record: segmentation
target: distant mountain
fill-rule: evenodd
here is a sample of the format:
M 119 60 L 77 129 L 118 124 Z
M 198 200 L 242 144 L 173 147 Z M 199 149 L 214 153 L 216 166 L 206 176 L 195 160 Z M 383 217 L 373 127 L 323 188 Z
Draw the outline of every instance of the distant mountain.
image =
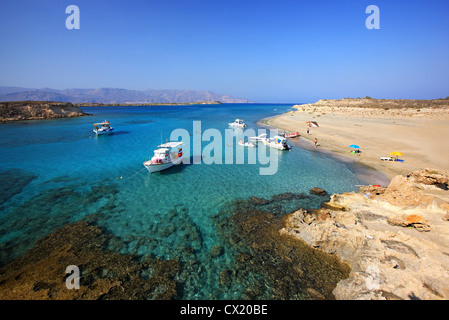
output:
M 57 90 L 48 88 L 38 89 L 15 87 L 6 87 L 0 87 L 0 101 L 50 101 L 80 103 L 175 103 L 187 103 L 199 101 L 219 101 L 223 103 L 247 103 L 251 101 L 245 99 L 232 97 L 227 95 L 222 95 L 209 91 L 181 90 L 131 90 L 115 88 L 83 89 L 73 89 Z
M 70 98 L 66 95 L 58 93 L 41 91 L 19 91 L 21 92 L 9 93 L 0 95 L 0 102 L 23 101 L 44 101 L 65 102 L 70 102 Z

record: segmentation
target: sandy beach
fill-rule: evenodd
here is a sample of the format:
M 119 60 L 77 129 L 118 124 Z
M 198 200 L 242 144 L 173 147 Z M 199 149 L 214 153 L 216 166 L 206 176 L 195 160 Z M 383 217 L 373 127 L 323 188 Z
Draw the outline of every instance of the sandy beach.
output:
M 313 148 L 313 139 L 318 138 L 318 149 L 326 149 L 381 171 L 391 178 L 399 174 L 403 175 L 422 168 L 432 168 L 449 171 L 449 100 L 443 100 L 387 100 L 365 99 L 344 99 L 340 100 L 320 100 L 318 103 L 294 106 L 296 110 L 282 115 L 264 120 L 266 125 L 291 132 L 299 132 L 301 141 L 309 142 Z M 390 157 L 390 152 L 399 151 L 405 155 L 399 157 L 405 162 L 382 161 L 379 157 Z M 306 121 L 317 121 L 319 128 L 311 127 L 308 135 Z M 351 144 L 359 145 L 361 153 L 357 154 L 351 153 Z

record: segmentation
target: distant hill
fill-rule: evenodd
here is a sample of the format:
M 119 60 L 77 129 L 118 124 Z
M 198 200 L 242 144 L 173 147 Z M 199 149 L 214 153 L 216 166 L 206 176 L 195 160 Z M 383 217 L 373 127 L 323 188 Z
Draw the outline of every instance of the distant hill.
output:
M 247 103 L 251 101 L 246 99 L 233 97 L 226 95 L 222 95 L 209 91 L 181 90 L 131 90 L 116 88 L 82 89 L 73 89 L 57 90 L 48 88 L 38 89 L 15 87 L 6 87 L 0 87 L 0 101 L 50 101 L 80 103 L 105 103 L 109 104 L 118 103 L 122 104 L 143 103 L 189 103 L 199 101 L 218 101 L 224 103 Z

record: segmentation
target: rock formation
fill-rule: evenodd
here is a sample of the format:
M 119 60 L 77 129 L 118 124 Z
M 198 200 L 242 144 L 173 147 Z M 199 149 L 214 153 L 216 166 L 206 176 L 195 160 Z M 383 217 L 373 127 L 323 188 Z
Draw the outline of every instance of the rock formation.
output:
M 301 238 L 310 245 L 336 255 L 351 266 L 351 272 L 348 278 L 339 282 L 333 292 L 337 299 L 449 299 L 449 224 L 447 220 L 449 192 L 440 186 L 447 185 L 447 173 L 427 169 L 410 173 L 407 177 L 401 176 L 395 177 L 387 188 L 361 187 L 358 192 L 332 196 L 330 201 L 317 210 L 299 210 L 287 217 L 285 226 L 279 233 Z

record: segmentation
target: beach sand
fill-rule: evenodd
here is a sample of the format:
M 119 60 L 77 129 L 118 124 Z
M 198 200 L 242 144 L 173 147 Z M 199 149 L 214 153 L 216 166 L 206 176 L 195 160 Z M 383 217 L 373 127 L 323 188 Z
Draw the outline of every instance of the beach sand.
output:
M 304 142 L 309 142 L 313 149 L 313 139 L 318 138 L 318 150 L 323 149 L 331 151 L 360 163 L 376 169 L 387 175 L 390 179 L 398 174 L 405 175 L 412 171 L 424 168 L 431 168 L 449 171 L 449 101 L 444 105 L 440 105 L 436 108 L 418 108 L 414 106 L 410 108 L 381 108 L 371 105 L 376 103 L 376 99 L 371 99 L 369 107 L 363 104 L 363 99 L 347 99 L 354 104 L 348 105 L 344 100 L 321 100 L 315 104 L 299 105 L 294 107 L 298 110 L 264 120 L 263 124 L 291 132 L 298 132 L 302 135 L 298 138 Z M 379 157 L 389 157 L 392 151 L 399 151 L 405 155 L 398 157 L 405 162 L 382 161 Z M 308 136 L 306 121 L 315 121 L 319 124 L 318 128 L 311 127 Z M 350 152 L 352 143 L 360 146 L 361 154 L 354 154 Z

